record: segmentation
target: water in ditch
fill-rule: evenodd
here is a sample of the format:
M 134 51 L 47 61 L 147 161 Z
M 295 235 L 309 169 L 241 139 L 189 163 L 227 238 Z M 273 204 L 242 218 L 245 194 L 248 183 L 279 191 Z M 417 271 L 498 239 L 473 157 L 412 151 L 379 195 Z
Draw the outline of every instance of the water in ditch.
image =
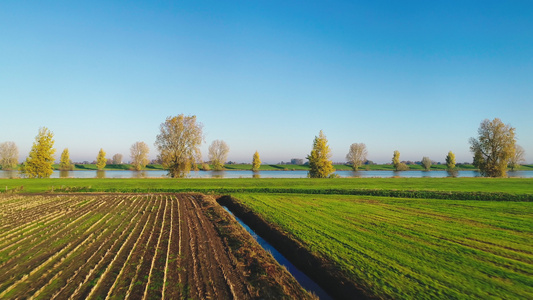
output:
M 241 220 L 236 216 L 225 206 L 223 206 L 224 209 L 234 216 L 241 226 L 246 229 L 263 248 L 267 251 L 271 253 L 273 257 L 277 260 L 279 264 L 284 266 L 293 276 L 300 284 L 300 285 L 308 291 L 313 293 L 321 299 L 334 299 L 326 293 L 319 285 L 293 265 L 290 261 L 286 258 L 277 250 L 265 240 L 261 236 L 257 235 L 254 231 Z

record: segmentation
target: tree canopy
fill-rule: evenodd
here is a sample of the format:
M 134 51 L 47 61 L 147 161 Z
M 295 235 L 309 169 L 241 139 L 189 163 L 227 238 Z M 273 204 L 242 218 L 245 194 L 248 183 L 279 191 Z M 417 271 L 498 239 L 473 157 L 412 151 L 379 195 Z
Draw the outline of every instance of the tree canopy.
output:
M 60 159 L 59 169 L 63 171 L 70 170 L 74 169 L 73 168 L 73 165 L 71 164 L 69 152 L 68 148 L 65 148 L 62 153 Z
M 0 144 L 0 167 L 4 170 L 11 170 L 16 168 L 18 163 L 19 154 L 18 149 L 15 143 L 13 142 L 5 142 Z
M 491 120 L 485 119 L 480 125 L 478 132 L 478 138 L 470 138 L 470 149 L 474 156 L 474 165 L 479 168 L 481 175 L 488 177 L 501 177 L 506 176 L 506 170 L 509 162 L 515 154 L 515 129 L 508 124 L 506 125 L 498 118 Z
M 160 125 L 160 134 L 157 135 L 155 144 L 159 152 L 159 158 L 162 162 L 163 166 L 169 170 L 169 175 L 174 178 L 179 177 L 185 177 L 191 169 L 192 165 L 199 161 L 201 156 L 200 147 L 203 141 L 202 124 L 196 121 L 196 116 L 185 116 L 182 114 L 174 117 L 168 117 L 165 122 Z
M 29 155 L 23 165 L 22 171 L 27 177 L 34 178 L 49 178 L 53 172 L 54 154 L 56 150 L 53 146 L 54 145 L 53 134 L 47 127 L 41 127 L 37 136 L 36 136 Z
M 259 155 L 258 151 L 256 151 L 253 156 L 252 165 L 252 171 L 254 171 L 254 172 L 258 171 L 261 165 L 260 155 Z
M 395 150 L 393 154 L 392 163 L 396 171 L 404 171 L 409 169 L 409 168 L 406 164 L 401 162 L 400 159 L 400 152 L 397 150 Z
M 140 170 L 146 166 L 149 162 L 148 158 L 149 148 L 147 144 L 141 141 L 140 143 L 139 141 L 135 143 L 130 147 L 130 155 L 132 160 L 132 164 L 135 170 L 139 171 Z
M 229 153 L 229 146 L 222 140 L 214 140 L 211 144 L 208 149 L 208 153 L 209 159 L 213 165 L 214 170 L 218 171 L 222 170 L 227 159 L 227 157 Z
M 112 163 L 115 164 L 122 164 L 123 162 L 123 155 L 118 153 L 114 155 L 113 155 L 112 159 Z
M 313 143 L 313 147 L 311 153 L 306 157 L 309 161 L 309 171 L 308 176 L 311 178 L 325 178 L 330 177 L 335 170 L 330 159 L 331 157 L 331 151 L 329 147 L 327 139 L 322 130 L 321 130 L 318 137 L 316 136 Z
M 423 157 L 421 163 L 425 170 L 428 171 L 430 170 L 432 163 L 430 158 L 428 157 Z
M 511 158 L 509 162 L 509 167 L 510 167 L 512 171 L 519 169 L 521 164 L 525 162 L 525 157 L 524 159 L 525 153 L 525 152 L 524 148 L 519 145 L 515 145 L 515 152 L 513 156 Z
M 105 167 L 107 162 L 106 155 L 106 154 L 102 148 L 101 148 L 97 156 L 96 162 L 96 166 L 98 170 L 103 170 Z
M 347 161 L 352 164 L 353 171 L 357 171 L 359 166 L 360 166 L 366 161 L 368 153 L 366 149 L 366 145 L 363 143 L 354 143 L 350 145 L 349 153 L 346 156 Z
M 449 151 L 448 155 L 446 157 L 446 161 L 447 169 L 450 170 L 454 169 L 456 164 L 455 155 L 452 151 Z

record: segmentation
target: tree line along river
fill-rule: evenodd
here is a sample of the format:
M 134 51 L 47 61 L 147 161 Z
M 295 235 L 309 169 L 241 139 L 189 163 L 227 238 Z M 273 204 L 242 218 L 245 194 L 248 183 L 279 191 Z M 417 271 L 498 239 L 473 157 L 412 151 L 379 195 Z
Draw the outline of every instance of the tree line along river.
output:
M 451 172 L 442 170 L 434 171 L 411 170 L 412 171 L 337 171 L 334 173 L 340 177 L 385 178 L 395 177 L 412 178 L 432 178 L 455 177 L 480 177 L 480 172 L 468 170 Z M 136 171 L 122 170 L 105 170 L 101 171 L 91 170 L 75 171 L 54 171 L 51 178 L 156 178 L 167 177 L 167 171 L 163 170 Z M 276 171 L 259 171 L 257 172 L 237 170 L 229 171 L 193 171 L 189 173 L 188 178 L 306 178 L 309 172 L 303 170 L 289 171 L 282 170 Z M 508 177 L 529 178 L 533 178 L 533 171 L 528 170 L 526 171 L 510 171 L 507 173 Z M 0 170 L 0 178 L 17 178 L 22 177 L 18 171 L 4 171 Z

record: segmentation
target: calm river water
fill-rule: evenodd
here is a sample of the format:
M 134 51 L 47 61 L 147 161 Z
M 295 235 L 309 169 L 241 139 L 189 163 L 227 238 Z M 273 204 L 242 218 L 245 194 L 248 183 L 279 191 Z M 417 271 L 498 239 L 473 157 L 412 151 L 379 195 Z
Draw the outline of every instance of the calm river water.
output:
M 399 172 L 393 171 L 360 171 L 356 172 L 350 171 L 337 171 L 334 173 L 341 177 L 356 177 L 369 178 L 376 177 L 380 178 L 399 177 L 427 178 L 458 177 L 478 177 L 481 175 L 476 171 L 458 171 L 454 174 L 451 174 L 446 171 L 403 171 Z M 167 172 L 162 170 L 138 171 L 117 170 L 107 171 L 100 171 L 84 170 L 82 171 L 54 171 L 51 178 L 156 178 L 167 177 Z M 190 173 L 188 177 L 193 178 L 307 178 L 307 171 L 260 171 L 255 173 L 250 171 L 197 171 Z M 533 171 L 516 171 L 508 173 L 508 177 L 533 178 Z M 0 171 L 0 178 L 14 178 L 21 177 L 18 171 Z

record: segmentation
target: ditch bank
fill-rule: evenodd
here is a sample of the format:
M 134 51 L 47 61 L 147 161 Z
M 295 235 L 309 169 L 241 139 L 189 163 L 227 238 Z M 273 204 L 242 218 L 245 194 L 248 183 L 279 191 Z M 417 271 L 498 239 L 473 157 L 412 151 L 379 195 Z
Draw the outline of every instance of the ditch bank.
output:
M 221 205 L 226 207 L 247 225 L 275 248 L 293 264 L 319 285 L 331 296 L 336 299 L 372 299 L 377 298 L 367 294 L 363 290 L 357 283 L 347 279 L 335 266 L 326 260 L 313 254 L 298 241 L 292 239 L 277 228 L 243 205 L 237 200 L 230 196 L 222 196 L 217 198 L 217 202 Z

